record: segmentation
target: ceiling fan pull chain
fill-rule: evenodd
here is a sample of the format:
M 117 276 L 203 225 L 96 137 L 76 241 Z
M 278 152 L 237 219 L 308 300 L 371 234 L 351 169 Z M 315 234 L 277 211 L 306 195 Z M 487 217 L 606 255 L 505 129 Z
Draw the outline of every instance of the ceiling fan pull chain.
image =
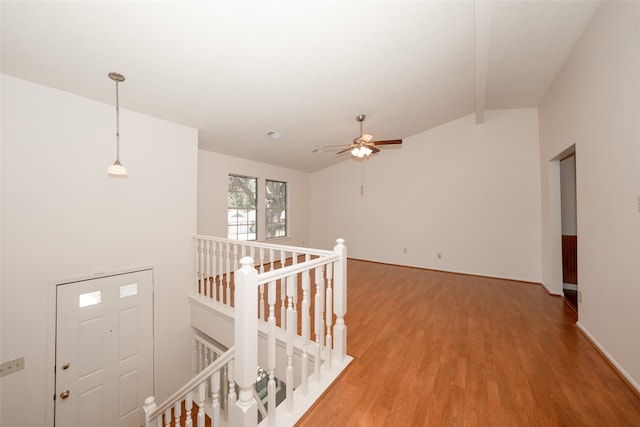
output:
M 361 199 L 365 198 L 364 197 L 365 180 L 366 176 L 365 167 L 365 161 L 367 161 L 363 159 L 361 162 L 361 184 L 360 189 Z

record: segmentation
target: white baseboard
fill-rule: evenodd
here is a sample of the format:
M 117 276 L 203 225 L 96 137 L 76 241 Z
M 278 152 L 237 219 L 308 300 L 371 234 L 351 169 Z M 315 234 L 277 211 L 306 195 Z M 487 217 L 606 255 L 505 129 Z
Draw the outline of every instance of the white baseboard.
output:
M 563 289 L 576 290 L 578 289 L 578 286 L 575 284 L 571 284 L 563 283 Z
M 618 372 L 626 380 L 629 385 L 635 389 L 636 393 L 640 394 L 640 384 L 631 377 L 626 371 L 607 351 L 595 337 L 578 321 L 576 325 L 580 330 L 601 353 L 608 361 Z

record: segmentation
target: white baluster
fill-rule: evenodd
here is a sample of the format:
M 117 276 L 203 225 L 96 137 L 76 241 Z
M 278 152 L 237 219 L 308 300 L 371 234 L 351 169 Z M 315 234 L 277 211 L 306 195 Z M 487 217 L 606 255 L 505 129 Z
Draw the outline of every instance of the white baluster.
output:
M 205 250 L 206 240 L 200 240 L 200 245 L 198 254 L 199 272 L 199 278 L 200 296 L 206 296 L 206 288 L 205 265 Z
M 180 423 L 182 404 L 181 406 L 182 401 L 178 400 L 174 405 L 174 427 L 181 427 L 181 423 Z
M 227 416 L 228 426 L 234 426 L 234 414 L 236 402 L 237 398 L 235 390 L 235 377 L 234 360 L 232 360 L 227 364 L 228 372 L 228 397 Z
M 165 423 L 165 427 L 170 427 L 170 426 L 172 422 L 172 414 L 171 407 L 170 407 L 165 410 L 164 417 Z
M 198 341 L 194 338 L 196 337 L 192 337 L 192 368 L 193 376 L 194 376 L 198 373 L 197 369 L 198 363 L 197 357 L 198 345 Z
M 198 253 L 199 249 L 199 240 L 201 239 L 194 237 L 193 242 L 194 240 L 194 246 L 193 251 L 194 249 L 195 277 L 195 287 L 196 295 L 200 294 L 199 268 L 198 262 L 199 258 Z
M 344 239 L 339 238 L 333 252 L 340 253 L 340 260 L 336 262 L 335 268 L 334 289 L 334 300 L 335 302 L 334 311 L 336 315 L 336 323 L 334 330 L 335 349 L 334 354 L 336 354 L 340 361 L 344 360 L 347 354 L 347 327 L 344 320 L 347 310 L 347 250 Z
M 268 285 L 268 301 L 269 313 L 268 322 L 267 367 L 269 371 L 268 394 L 268 423 L 270 427 L 276 427 L 276 399 L 275 376 L 274 374 L 276 366 L 276 321 L 275 314 L 276 292 L 276 281 L 271 281 Z
M 324 337 L 324 320 L 323 316 L 324 308 L 324 291 L 323 286 L 324 282 L 323 271 L 323 267 L 321 265 L 315 269 L 315 281 L 316 287 L 314 313 L 315 321 L 314 330 L 315 328 L 316 345 L 314 351 L 314 370 L 316 381 L 320 380 L 321 351 Z
M 281 298 L 280 319 L 281 323 L 280 327 L 284 330 L 286 327 L 286 283 L 284 278 L 280 278 L 280 300 Z M 280 268 L 284 267 L 286 262 L 285 253 L 284 251 L 280 251 L 280 261 L 281 263 Z
M 254 267 L 254 261 L 249 256 L 241 259 L 242 268 L 235 272 L 235 325 L 234 330 L 236 362 L 236 381 L 240 389 L 238 400 L 235 406 L 234 425 L 253 427 L 257 426 L 257 404 L 253 397 L 253 388 L 256 381 L 257 355 L 258 350 L 257 320 L 257 287 L 258 273 Z
M 219 242 L 216 244 L 218 255 L 218 260 L 217 264 L 218 268 L 218 285 L 217 300 L 223 303 L 223 288 L 224 266 L 223 261 L 224 247 L 223 243 Z
M 212 398 L 212 425 L 215 427 L 220 427 L 220 401 L 219 397 L 220 391 L 220 371 L 216 370 L 212 376 L 213 393 Z
M 193 405 L 192 392 L 189 392 L 186 397 L 185 406 L 185 427 L 191 427 L 193 426 L 192 419 L 192 407 Z
M 270 271 L 274 270 L 275 253 L 274 249 L 270 249 L 269 251 L 269 255 Z
M 296 275 L 292 277 L 294 281 L 293 296 L 293 304 L 294 310 L 298 311 L 297 310 L 298 292 L 297 279 L 297 275 Z M 297 265 L 298 263 L 298 253 L 294 252 L 292 254 L 292 265 Z
M 288 302 L 287 306 L 286 329 L 286 343 L 287 365 L 285 374 L 286 376 L 286 394 L 287 410 L 292 413 L 293 410 L 293 389 L 294 379 L 293 356 L 293 344 L 295 335 L 297 335 L 297 316 L 293 304 L 293 297 L 295 289 L 295 275 L 286 277 L 287 287 L 287 298 Z
M 205 364 L 203 367 L 203 369 L 208 366 L 212 363 L 212 350 L 207 347 L 205 350 Z M 206 382 L 208 391 L 207 395 L 211 400 L 213 393 L 213 389 L 211 381 L 211 376 L 210 376 L 205 380 Z
M 205 396 L 205 382 L 198 384 L 197 407 L 198 405 L 197 424 L 198 427 L 205 427 L 205 410 L 204 406 Z
M 230 263 L 231 261 L 230 245 L 228 242 L 226 245 L 226 264 L 225 273 L 226 291 L 225 305 L 229 306 L 231 305 L 230 296 L 231 291 L 230 288 L 231 265 Z
M 264 288 L 264 284 L 260 284 L 260 288 L 259 290 L 260 294 L 259 307 L 259 318 L 264 321 L 266 320 L 264 293 L 265 289 Z M 264 273 L 264 248 L 260 248 L 259 251 L 260 261 L 259 270 L 260 274 Z
M 216 265 L 216 256 L 217 242 L 211 240 L 210 253 L 210 263 L 211 285 L 210 283 L 211 288 L 210 297 L 213 302 L 216 298 L 216 274 L 217 270 Z
M 233 246 L 233 259 L 234 261 L 233 266 L 233 270 L 234 272 L 238 270 L 239 268 L 239 259 L 242 257 L 239 257 L 239 244 L 234 243 Z
M 309 270 L 307 270 L 302 273 L 302 310 L 301 319 L 302 323 L 301 327 L 303 346 L 301 364 L 301 383 L 300 388 L 303 395 L 307 395 L 308 373 L 308 353 L 307 353 L 309 341 L 310 329 L 310 304 L 309 297 L 310 281 Z
M 332 270 L 333 272 L 332 264 L 327 264 L 327 270 L 326 268 L 327 276 L 326 303 L 326 314 L 325 318 L 326 322 L 326 361 L 328 369 L 331 370 L 332 365 L 331 361 L 332 357 L 332 336 L 331 332 L 332 328 L 333 313 L 332 309 L 333 301 L 332 276 Z
M 210 240 L 208 250 L 208 270 L 209 292 L 209 297 L 211 300 L 215 298 L 215 242 Z

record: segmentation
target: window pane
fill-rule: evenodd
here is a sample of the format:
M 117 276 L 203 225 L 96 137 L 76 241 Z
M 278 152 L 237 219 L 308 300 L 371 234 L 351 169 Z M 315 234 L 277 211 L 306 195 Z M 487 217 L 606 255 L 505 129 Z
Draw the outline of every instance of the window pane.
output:
M 240 240 L 256 240 L 257 236 L 256 216 L 257 206 L 257 178 L 247 177 L 236 175 L 229 175 L 228 180 L 228 238 Z
M 90 293 L 80 294 L 79 297 L 79 308 L 100 304 L 101 302 L 101 291 L 95 291 Z
M 278 181 L 266 180 L 265 184 L 265 200 L 266 204 L 265 211 L 266 218 L 265 225 L 265 238 L 282 237 L 287 236 L 287 183 Z
M 137 290 L 137 283 L 132 283 L 134 284 L 124 285 L 120 286 L 120 298 L 123 298 L 131 296 L 137 295 L 138 291 Z

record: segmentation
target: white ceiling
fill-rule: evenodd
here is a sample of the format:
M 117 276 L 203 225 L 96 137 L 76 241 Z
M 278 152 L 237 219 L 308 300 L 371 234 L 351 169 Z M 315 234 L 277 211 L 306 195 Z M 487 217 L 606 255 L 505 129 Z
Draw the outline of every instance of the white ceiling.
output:
M 120 106 L 199 129 L 199 148 L 310 172 L 347 158 L 330 152 L 312 154 L 313 148 L 348 143 L 360 133 L 355 115 L 366 113 L 365 130 L 379 139 L 406 138 L 443 123 L 475 112 L 482 119 L 483 110 L 537 106 L 600 2 L 589 1 L 517 1 L 475 2 L 469 1 L 417 2 L 381 1 L 215 2 L 166 1 L 158 2 L 121 1 L 29 2 L 2 1 L 2 73 L 114 104 L 114 84 L 106 75 L 113 70 L 127 77 L 120 87 Z M 270 129 L 284 136 L 276 141 L 263 135 Z

